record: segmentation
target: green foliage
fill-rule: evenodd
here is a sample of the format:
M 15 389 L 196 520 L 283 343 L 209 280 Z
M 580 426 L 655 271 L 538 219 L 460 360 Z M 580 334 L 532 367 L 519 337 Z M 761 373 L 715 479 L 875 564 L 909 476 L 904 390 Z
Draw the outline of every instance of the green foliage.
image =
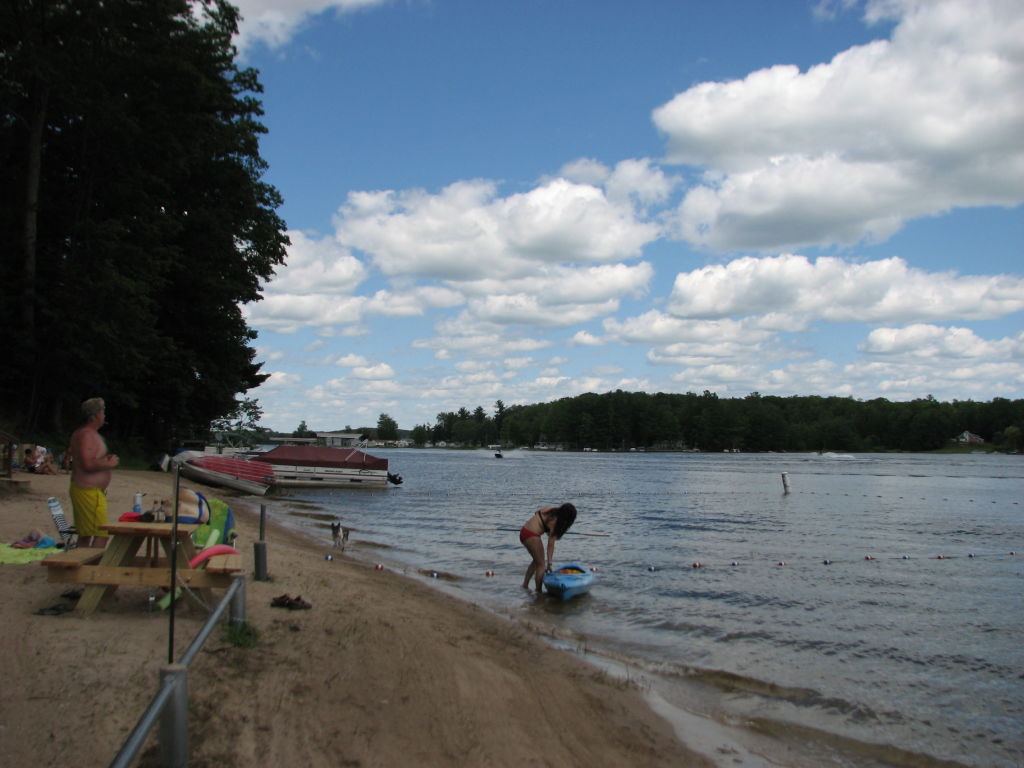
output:
M 381 413 L 378 419 L 376 434 L 378 440 L 398 440 L 398 425 L 396 421 L 386 413 Z
M 258 425 L 263 415 L 262 409 L 255 399 L 244 398 L 229 415 L 223 418 L 214 420 L 211 425 L 211 430 L 234 445 L 256 446 L 263 442 L 270 431 Z
M 291 435 L 292 437 L 301 438 L 311 438 L 316 436 L 316 432 L 308 428 L 305 420 L 302 420 L 296 429 Z
M 411 439 L 414 445 L 422 448 L 430 439 L 430 428 L 425 425 L 416 425 L 411 432 Z
M 97 394 L 108 400 L 108 435 L 162 447 L 186 437 L 205 437 L 212 421 L 233 417 L 246 403 L 237 396 L 264 381 L 240 305 L 260 299 L 261 285 L 285 259 L 285 224 L 274 212 L 281 202 L 278 192 L 261 180 L 267 166 L 259 154 L 260 85 L 255 71 L 236 67 L 231 38 L 237 27 L 237 11 L 222 0 L 195 5 L 181 0 L 12 0 L 0 6 L 0 239 L 8 246 L 0 250 L 0 320 L 13 342 L 0 372 L 0 413 L 15 422 L 19 431 L 50 430 L 66 433 L 77 420 L 78 403 Z
M 602 394 L 588 393 L 547 403 L 506 407 L 502 402 L 493 419 L 482 414 L 482 408 L 439 413 L 434 427 L 423 425 L 412 431 L 415 443 L 431 441 L 476 446 L 499 442 L 507 445 L 548 446 L 568 449 L 627 450 L 632 448 L 767 451 L 809 451 L 938 450 L 950 445 L 954 438 L 966 430 L 995 441 L 1004 451 L 1020 450 L 1024 418 L 1024 400 L 1011 401 L 998 398 L 987 404 L 970 401 L 941 403 L 930 397 L 902 403 L 879 399 L 863 402 L 851 398 L 808 396 L 778 397 L 754 393 L 742 399 L 724 399 L 713 393 L 629 393 L 619 390 Z
M 232 645 L 244 649 L 251 649 L 257 647 L 259 643 L 259 633 L 258 628 L 248 622 L 239 624 L 229 622 L 224 628 L 224 641 Z

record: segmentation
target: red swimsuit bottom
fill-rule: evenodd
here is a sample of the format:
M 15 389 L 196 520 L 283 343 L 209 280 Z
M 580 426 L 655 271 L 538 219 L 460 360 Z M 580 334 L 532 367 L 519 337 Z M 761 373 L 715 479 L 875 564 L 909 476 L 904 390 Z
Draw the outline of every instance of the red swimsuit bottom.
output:
M 541 534 L 536 533 L 530 530 L 524 525 L 521 529 L 519 533 L 519 538 L 521 543 L 525 544 L 526 540 L 530 538 L 535 537 L 540 538 Z

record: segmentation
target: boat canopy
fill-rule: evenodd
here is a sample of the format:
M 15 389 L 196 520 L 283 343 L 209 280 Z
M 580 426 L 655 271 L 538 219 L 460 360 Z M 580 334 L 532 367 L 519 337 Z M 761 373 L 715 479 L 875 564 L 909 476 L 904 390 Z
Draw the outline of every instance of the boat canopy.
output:
M 388 470 L 388 460 L 372 456 L 357 449 L 339 448 L 316 446 L 304 446 L 282 445 L 255 456 L 254 460 L 278 465 L 383 470 Z

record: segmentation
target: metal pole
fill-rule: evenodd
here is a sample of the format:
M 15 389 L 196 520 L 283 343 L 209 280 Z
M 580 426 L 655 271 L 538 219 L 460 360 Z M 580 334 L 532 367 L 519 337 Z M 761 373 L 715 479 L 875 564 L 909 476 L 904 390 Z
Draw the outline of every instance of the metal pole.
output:
M 188 763 L 189 741 L 187 722 L 188 718 L 188 667 L 181 664 L 169 664 L 160 671 L 161 683 L 172 678 L 175 682 L 170 697 L 163 709 L 160 724 L 160 741 L 161 763 L 166 768 L 186 768 Z
M 260 504 L 260 509 L 259 540 L 264 542 L 265 536 L 266 507 L 265 504 Z
M 789 473 L 784 471 L 781 475 L 784 492 L 786 494 L 790 493 Z
M 236 586 L 230 599 L 229 614 L 229 624 L 236 626 L 243 626 L 246 622 L 246 613 L 245 602 L 246 598 L 245 577 L 245 573 L 232 573 L 232 582 Z
M 254 557 L 255 579 L 258 581 L 265 582 L 269 580 L 267 569 L 266 541 L 258 541 L 254 543 Z
M 174 492 L 170 559 L 171 559 L 169 592 L 171 599 L 169 610 L 168 650 L 168 664 L 173 664 L 174 658 L 174 643 L 176 596 L 175 592 L 176 584 L 177 558 L 178 550 L 177 541 L 179 506 L 180 478 L 180 462 L 175 462 Z

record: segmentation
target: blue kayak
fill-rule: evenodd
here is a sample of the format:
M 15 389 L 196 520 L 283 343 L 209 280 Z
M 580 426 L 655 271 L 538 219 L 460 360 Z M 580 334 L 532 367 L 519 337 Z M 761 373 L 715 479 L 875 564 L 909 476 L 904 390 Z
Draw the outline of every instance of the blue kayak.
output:
M 544 587 L 548 593 L 566 600 L 589 591 L 595 579 L 594 574 L 581 564 L 577 563 L 570 563 L 545 574 L 543 581 Z

